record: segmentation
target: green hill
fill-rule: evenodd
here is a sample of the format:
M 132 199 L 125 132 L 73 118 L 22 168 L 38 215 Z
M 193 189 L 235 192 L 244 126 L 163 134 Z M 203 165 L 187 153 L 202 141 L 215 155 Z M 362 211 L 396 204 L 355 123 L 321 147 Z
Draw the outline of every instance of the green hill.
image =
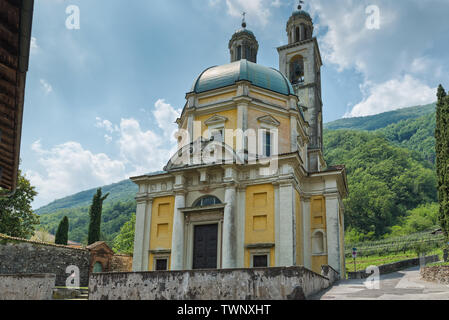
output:
M 404 120 L 415 119 L 436 111 L 436 103 L 435 103 L 423 106 L 418 106 L 401 109 L 372 116 L 342 119 L 331 122 L 324 125 L 325 129 L 334 130 L 344 129 L 373 131 L 379 129 L 384 128 L 392 124 L 394 124 Z
M 72 208 L 88 206 L 91 202 L 93 197 L 96 192 L 97 188 L 85 191 L 66 197 L 55 201 L 35 211 L 39 215 L 45 214 L 49 214 L 62 209 L 68 209 Z M 110 193 L 110 194 L 104 204 L 112 203 L 120 201 L 127 201 L 134 198 L 137 192 L 137 185 L 130 180 L 125 180 L 118 183 L 113 184 L 106 186 L 102 186 L 103 194 Z

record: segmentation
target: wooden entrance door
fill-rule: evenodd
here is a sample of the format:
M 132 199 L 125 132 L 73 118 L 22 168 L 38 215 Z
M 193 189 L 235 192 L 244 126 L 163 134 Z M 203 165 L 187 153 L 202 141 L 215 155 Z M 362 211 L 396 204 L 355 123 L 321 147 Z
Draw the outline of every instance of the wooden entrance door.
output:
M 217 255 L 218 233 L 218 224 L 212 224 L 210 225 L 199 225 L 194 227 L 194 237 L 193 260 L 193 269 L 217 269 Z

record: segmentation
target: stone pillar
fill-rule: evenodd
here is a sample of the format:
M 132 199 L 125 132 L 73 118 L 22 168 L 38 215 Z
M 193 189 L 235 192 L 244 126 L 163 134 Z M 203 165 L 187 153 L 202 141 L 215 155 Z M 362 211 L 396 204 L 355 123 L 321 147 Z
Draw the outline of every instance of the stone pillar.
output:
M 275 266 L 277 267 L 281 266 L 280 261 L 280 209 L 279 186 L 279 182 L 274 182 L 273 184 L 274 188 L 274 192 L 275 212 L 275 262 Z
M 242 188 L 239 188 L 237 192 L 237 196 L 236 211 L 237 215 L 236 222 L 236 227 L 238 236 L 237 237 L 237 251 L 236 249 L 237 255 L 237 268 L 244 268 L 245 262 L 244 258 L 245 256 L 245 232 L 246 210 L 246 187 Z
M 340 255 L 340 239 L 339 216 L 339 201 L 337 195 L 333 195 L 329 196 L 326 196 L 326 214 L 327 236 L 328 259 L 328 263 L 332 268 L 340 273 L 341 272 Z
M 303 223 L 303 228 L 302 232 L 303 240 L 303 251 L 304 267 L 311 269 L 312 267 L 311 239 L 311 201 L 309 197 L 302 196 L 301 200 Z
M 236 141 L 237 145 L 235 146 L 236 152 L 244 162 L 245 156 L 245 150 L 248 150 L 248 141 L 245 133 L 248 128 L 248 102 L 238 103 L 237 112 L 238 113 L 237 120 L 237 130 L 242 130 L 236 137 Z M 242 94 L 246 90 L 242 89 Z
M 293 186 L 291 182 L 281 182 L 279 188 L 279 200 L 280 204 L 279 223 L 279 262 L 280 266 L 289 267 L 295 265 L 294 230 L 294 203 Z
M 295 115 L 291 115 L 290 117 L 291 135 L 291 142 L 290 140 L 291 146 L 290 151 L 293 152 L 294 152 L 298 151 L 297 144 L 297 139 L 298 135 L 297 130 L 297 120 Z
M 144 249 L 143 249 L 145 233 L 145 221 L 146 215 L 145 215 L 147 203 L 145 199 L 138 199 L 137 202 L 136 216 L 135 235 L 134 243 L 133 264 L 133 272 L 139 272 L 144 271 L 143 266 Z
M 173 222 L 172 243 L 171 256 L 171 264 L 170 269 L 171 271 L 180 270 L 184 270 L 184 213 L 179 209 L 185 208 L 185 193 L 182 191 L 177 191 L 175 195 L 174 219 Z
M 236 244 L 237 240 L 236 221 L 236 188 L 234 184 L 226 186 L 225 197 L 225 201 L 226 205 L 224 209 L 223 237 L 222 250 L 222 268 L 224 269 L 237 268 L 237 248 Z
M 142 271 L 148 271 L 149 269 L 149 257 L 150 243 L 151 227 L 152 211 L 153 199 L 151 199 L 147 201 L 145 213 L 145 218 L 144 233 L 142 251 Z

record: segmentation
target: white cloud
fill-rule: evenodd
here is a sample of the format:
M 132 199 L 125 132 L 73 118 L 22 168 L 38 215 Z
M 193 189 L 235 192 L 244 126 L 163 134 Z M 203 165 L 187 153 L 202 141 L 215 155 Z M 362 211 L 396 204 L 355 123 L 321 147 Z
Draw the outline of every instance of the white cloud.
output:
M 40 141 L 34 142 L 31 148 L 37 156 L 37 161 L 42 168 L 40 172 L 34 171 L 26 172 L 31 181 L 37 188 L 39 194 L 33 206 L 38 207 L 57 199 L 83 190 L 113 183 L 134 176 L 161 170 L 176 151 L 177 145 L 174 135 L 177 129 L 175 121 L 180 115 L 181 110 L 176 110 L 163 99 L 158 99 L 155 104 L 152 114 L 158 126 L 157 130 L 143 130 L 138 120 L 132 118 L 122 119 L 119 125 L 115 125 L 111 121 L 97 117 L 95 127 L 106 130 L 104 137 L 107 144 L 112 142 L 116 136 L 117 155 L 114 159 L 103 153 L 97 153 L 87 150 L 78 142 L 69 142 L 55 146 L 47 150 L 43 148 Z
M 145 131 L 142 130 L 138 121 L 134 119 L 122 119 L 120 125 L 120 136 L 119 143 L 121 156 L 134 167 L 133 175 L 143 174 L 148 172 L 161 170 L 176 150 L 177 144 L 174 136 L 177 129 L 175 121 L 180 115 L 181 110 L 176 110 L 163 99 L 159 99 L 155 104 L 155 108 L 153 115 L 162 134 L 159 134 L 151 130 Z
M 111 143 L 113 139 L 114 138 L 110 136 L 106 134 L 107 135 L 104 135 L 105 140 L 107 144 Z
M 97 116 L 95 127 L 104 129 L 109 133 L 113 133 L 119 129 L 113 125 L 111 121 L 107 120 L 103 120 L 102 118 L 98 117 Z
M 27 175 L 30 179 L 32 185 L 36 186 L 39 194 L 34 204 L 36 206 L 40 206 L 59 198 L 87 189 L 112 183 L 127 178 L 125 170 L 125 165 L 122 161 L 110 159 L 106 154 L 100 153 L 96 154 L 84 149 L 80 143 L 76 142 L 69 142 L 55 146 L 47 150 L 43 148 L 40 141 L 35 141 L 31 147 L 38 157 L 37 161 L 43 168 L 43 172 L 28 171 Z
M 436 100 L 436 88 L 431 88 L 425 84 L 409 75 L 405 75 L 402 79 L 395 79 L 379 84 L 366 84 L 361 88 L 365 93 L 365 99 L 353 107 L 352 111 L 346 114 L 345 117 L 359 117 L 372 115 L 390 111 L 406 107 L 431 103 Z
M 34 54 L 38 52 L 39 48 L 38 44 L 37 43 L 37 39 L 35 37 L 31 37 L 30 46 L 30 50 L 31 54 Z
M 53 90 L 52 86 L 44 79 L 40 79 L 40 83 L 42 88 L 44 91 L 46 95 L 52 92 Z
M 164 99 L 158 99 L 155 104 L 155 110 L 152 112 L 160 129 L 162 129 L 164 133 L 164 137 L 174 139 L 174 134 L 178 128 L 177 124 L 175 123 L 176 119 L 181 115 L 182 110 L 175 110 L 170 104 L 166 103 Z
M 320 32 L 319 40 L 324 63 L 335 65 L 339 71 L 347 70 L 356 71 L 362 76 L 363 100 L 350 112 L 345 116 L 366 115 L 390 110 L 394 108 L 405 107 L 435 101 L 435 92 L 430 93 L 431 87 L 442 81 L 441 77 L 447 73 L 442 66 L 446 65 L 445 60 L 427 56 L 429 51 L 443 45 L 439 39 L 446 33 L 447 25 L 439 23 L 449 9 L 449 2 L 437 0 L 428 1 L 433 3 L 424 5 L 418 0 L 410 0 L 405 3 L 401 1 L 378 0 L 373 3 L 368 1 L 352 0 L 333 1 L 329 0 L 315 0 L 309 3 L 310 12 L 319 22 L 315 33 Z M 368 6 L 373 4 L 377 5 L 380 10 L 380 30 L 366 28 L 366 22 L 369 16 L 365 11 Z M 411 94 L 405 97 L 400 93 L 394 93 L 396 88 L 400 88 Z

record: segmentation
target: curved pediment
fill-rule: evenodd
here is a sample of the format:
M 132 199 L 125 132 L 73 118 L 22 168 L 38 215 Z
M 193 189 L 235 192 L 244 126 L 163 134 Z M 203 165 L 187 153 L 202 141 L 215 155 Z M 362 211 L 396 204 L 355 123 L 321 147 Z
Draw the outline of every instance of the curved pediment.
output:
M 164 168 L 164 171 L 170 172 L 169 171 L 183 168 L 194 167 L 218 164 L 243 164 L 244 162 L 242 158 L 235 152 L 233 148 L 226 144 L 227 143 L 211 140 L 206 140 L 200 137 L 198 140 L 185 146 L 176 152 L 176 153 L 170 160 Z

